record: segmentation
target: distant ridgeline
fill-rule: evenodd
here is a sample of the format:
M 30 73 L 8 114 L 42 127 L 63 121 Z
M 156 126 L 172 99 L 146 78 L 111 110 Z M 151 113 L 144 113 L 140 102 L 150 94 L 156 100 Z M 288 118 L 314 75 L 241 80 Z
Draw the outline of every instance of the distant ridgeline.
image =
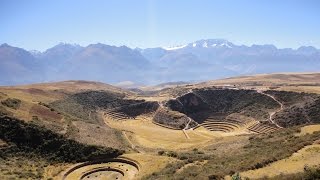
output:
M 29 84 L 29 83 L 55 81 L 68 80 L 87 80 L 114 83 L 129 81 L 137 83 L 150 84 L 167 82 L 172 81 L 194 81 L 214 79 L 241 75 L 246 74 L 255 74 L 279 72 L 317 72 L 320 68 L 320 50 L 313 47 L 301 47 L 297 49 L 279 49 L 272 45 L 255 45 L 249 46 L 241 45 L 237 45 L 222 39 L 210 39 L 206 40 L 201 40 L 177 47 L 173 48 L 150 48 L 142 49 L 138 48 L 132 49 L 125 46 L 118 47 L 102 44 L 91 44 L 85 47 L 69 44 L 59 44 L 43 52 L 27 51 L 21 48 L 11 46 L 7 44 L 0 45 L 0 85 Z

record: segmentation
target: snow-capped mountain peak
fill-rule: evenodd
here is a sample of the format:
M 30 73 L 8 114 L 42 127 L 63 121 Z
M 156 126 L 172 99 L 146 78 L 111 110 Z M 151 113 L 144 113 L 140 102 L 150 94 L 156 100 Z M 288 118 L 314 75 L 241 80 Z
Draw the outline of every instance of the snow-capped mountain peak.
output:
M 184 45 L 175 46 L 167 47 L 161 47 L 164 49 L 169 51 L 182 49 L 185 48 L 233 48 L 235 45 L 228 41 L 223 39 L 208 39 L 204 40 L 200 40 Z
M 208 46 L 207 42 L 204 42 L 202 46 L 203 47 L 207 48 Z
M 188 45 L 182 45 L 178 46 L 168 47 L 163 47 L 163 49 L 170 51 L 170 50 L 174 50 L 181 49 L 187 46 Z
M 232 48 L 234 45 L 230 42 L 226 40 L 222 39 L 209 39 L 205 40 L 202 40 L 196 41 L 192 43 L 188 44 L 188 47 L 197 48 L 195 47 L 200 48 L 217 48 L 219 47 Z
M 31 50 L 29 51 L 33 56 L 38 57 L 41 55 L 41 51 L 35 50 Z
M 233 48 L 231 47 L 233 46 L 228 43 L 224 43 L 220 44 L 220 46 L 229 48 Z

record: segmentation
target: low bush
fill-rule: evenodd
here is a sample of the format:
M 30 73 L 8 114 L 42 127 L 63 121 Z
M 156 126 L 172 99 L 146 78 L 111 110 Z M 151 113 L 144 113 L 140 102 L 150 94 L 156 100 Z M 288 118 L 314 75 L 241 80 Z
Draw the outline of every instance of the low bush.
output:
M 1 105 L 0 106 L 0 116 L 5 116 L 6 115 L 10 116 L 13 114 L 7 110 L 6 109 L 6 108 Z
M 21 100 L 14 98 L 8 98 L 5 100 L 0 102 L 3 104 L 3 105 L 13 109 L 17 109 L 19 108 L 21 104 Z
M 161 150 L 159 152 L 158 150 L 158 155 L 162 155 L 166 152 L 162 150 Z
M 308 166 L 304 168 L 304 175 L 306 180 L 311 180 L 320 179 L 320 166 L 310 167 L 308 167 Z

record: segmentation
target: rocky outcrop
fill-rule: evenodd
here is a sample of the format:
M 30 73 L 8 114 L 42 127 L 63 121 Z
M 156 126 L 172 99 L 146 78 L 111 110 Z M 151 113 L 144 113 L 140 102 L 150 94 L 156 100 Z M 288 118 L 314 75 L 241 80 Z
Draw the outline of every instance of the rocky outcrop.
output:
M 153 121 L 160 124 L 177 129 L 184 129 L 189 122 L 189 127 L 194 127 L 198 124 L 196 122 L 189 118 L 184 114 L 177 111 L 174 111 L 162 108 L 161 109 L 159 108 L 155 114 L 153 118 Z

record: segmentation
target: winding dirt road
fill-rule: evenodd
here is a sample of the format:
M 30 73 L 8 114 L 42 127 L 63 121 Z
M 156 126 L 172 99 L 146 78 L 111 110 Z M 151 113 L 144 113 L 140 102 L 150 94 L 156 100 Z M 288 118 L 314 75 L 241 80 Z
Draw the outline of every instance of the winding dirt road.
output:
M 282 128 L 281 126 L 274 121 L 273 120 L 273 116 L 278 112 L 282 111 L 284 106 L 284 105 L 273 96 L 269 94 L 267 94 L 260 90 L 257 90 L 256 92 L 269 97 L 273 99 L 275 101 L 280 105 L 280 107 L 277 111 L 271 112 L 269 118 L 270 122 L 277 126 L 278 128 Z
M 135 149 L 135 146 L 128 137 L 125 131 L 122 131 L 123 134 L 127 141 L 131 146 L 132 149 Z
M 182 129 L 182 130 L 185 135 L 187 139 L 191 139 L 190 138 L 186 131 L 189 127 L 189 125 L 192 120 L 191 118 L 187 117 L 189 120 L 189 121 L 186 125 L 184 129 Z
M 189 117 L 187 117 L 189 120 L 184 129 L 185 130 L 189 129 L 189 124 L 191 123 L 192 119 Z
M 126 139 L 127 141 L 131 146 L 131 148 L 139 153 L 146 153 L 142 150 L 140 150 L 137 148 L 136 147 L 132 142 L 127 135 L 125 131 L 122 131 L 122 133 Z

